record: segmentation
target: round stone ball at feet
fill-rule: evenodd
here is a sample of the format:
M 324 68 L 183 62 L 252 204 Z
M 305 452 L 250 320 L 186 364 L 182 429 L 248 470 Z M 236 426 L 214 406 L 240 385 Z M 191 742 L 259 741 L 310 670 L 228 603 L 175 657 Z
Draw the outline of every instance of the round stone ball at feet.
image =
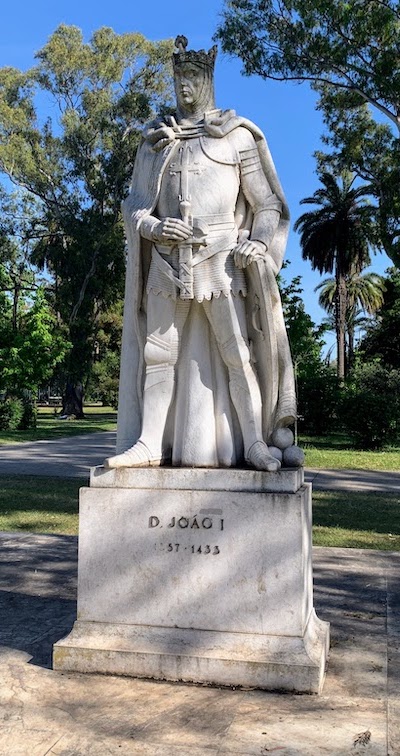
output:
M 272 438 L 271 438 L 273 446 L 274 446 L 283 451 L 294 444 L 294 437 L 293 433 L 289 428 L 283 427 L 281 428 L 277 428 L 272 434 Z
M 303 466 L 305 458 L 304 451 L 296 445 L 292 445 L 283 451 L 283 463 L 285 467 L 292 467 L 297 468 Z

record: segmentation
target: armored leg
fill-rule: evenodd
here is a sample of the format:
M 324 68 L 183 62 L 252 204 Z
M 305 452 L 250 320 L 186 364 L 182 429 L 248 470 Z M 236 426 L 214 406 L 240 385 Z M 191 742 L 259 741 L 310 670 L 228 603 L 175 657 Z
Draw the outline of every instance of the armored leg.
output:
M 268 453 L 268 448 L 263 439 L 262 430 L 262 401 L 258 382 L 251 364 L 246 325 L 244 303 L 242 297 L 226 296 L 221 296 L 202 303 L 216 338 L 222 358 L 228 369 L 230 395 L 238 416 L 243 438 L 245 459 L 257 469 L 272 471 L 279 469 L 280 463 Z
M 106 460 L 105 465 L 109 467 L 133 467 L 159 465 L 168 458 L 168 450 L 164 448 L 164 433 L 169 409 L 173 398 L 175 385 L 175 365 L 177 361 L 182 330 L 190 307 L 190 302 L 184 302 L 170 298 L 165 298 L 161 295 L 155 295 L 150 292 L 148 296 L 147 311 L 147 336 L 144 353 L 144 358 L 146 367 L 143 402 L 143 415 L 141 435 L 133 447 L 122 453 Z

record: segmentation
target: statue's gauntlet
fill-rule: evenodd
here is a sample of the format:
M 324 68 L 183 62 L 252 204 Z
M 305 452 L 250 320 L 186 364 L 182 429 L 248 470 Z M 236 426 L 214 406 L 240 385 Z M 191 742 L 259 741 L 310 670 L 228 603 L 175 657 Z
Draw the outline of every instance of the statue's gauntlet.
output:
M 268 253 L 269 250 L 279 224 L 282 206 L 281 202 L 272 194 L 269 206 L 255 211 L 252 226 L 250 237 L 251 240 L 261 242 L 265 247 L 266 251 L 265 255 L 266 259 L 270 259 L 274 273 L 277 274 L 279 269 L 276 264 L 276 262 Z
M 160 234 L 161 226 L 160 219 L 154 216 L 149 215 L 141 222 L 139 230 L 142 237 L 150 241 L 155 242 L 160 242 L 161 240 Z
M 267 249 L 269 248 L 273 239 L 278 226 L 281 212 L 281 203 L 275 198 L 274 206 L 270 206 L 265 208 L 255 210 L 250 237 L 254 241 L 260 241 L 265 245 Z

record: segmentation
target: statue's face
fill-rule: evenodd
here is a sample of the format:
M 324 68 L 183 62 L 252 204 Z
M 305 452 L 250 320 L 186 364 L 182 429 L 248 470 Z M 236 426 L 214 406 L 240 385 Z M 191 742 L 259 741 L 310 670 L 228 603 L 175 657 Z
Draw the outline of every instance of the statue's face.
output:
M 201 67 L 195 65 L 190 63 L 186 63 L 175 68 L 174 80 L 175 88 L 178 105 L 185 107 L 195 106 L 200 100 L 203 94 L 203 89 L 205 81 L 205 75 Z

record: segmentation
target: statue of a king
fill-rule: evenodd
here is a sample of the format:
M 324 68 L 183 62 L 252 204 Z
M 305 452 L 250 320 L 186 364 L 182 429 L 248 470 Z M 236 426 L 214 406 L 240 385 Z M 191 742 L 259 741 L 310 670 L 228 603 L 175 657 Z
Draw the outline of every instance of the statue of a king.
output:
M 258 470 L 277 471 L 281 463 L 267 449 L 274 430 L 293 424 L 296 410 L 293 369 L 276 278 L 281 266 L 288 233 L 288 209 L 265 139 L 256 125 L 230 110 L 224 111 L 215 108 L 213 77 L 216 49 L 188 51 L 186 37 L 176 38 L 173 60 L 177 113 L 152 122 L 145 130 L 135 163 L 130 192 L 123 205 L 128 252 L 118 418 L 117 455 L 106 460 L 106 466 L 114 468 L 169 464 L 194 467 L 233 467 L 244 463 Z

